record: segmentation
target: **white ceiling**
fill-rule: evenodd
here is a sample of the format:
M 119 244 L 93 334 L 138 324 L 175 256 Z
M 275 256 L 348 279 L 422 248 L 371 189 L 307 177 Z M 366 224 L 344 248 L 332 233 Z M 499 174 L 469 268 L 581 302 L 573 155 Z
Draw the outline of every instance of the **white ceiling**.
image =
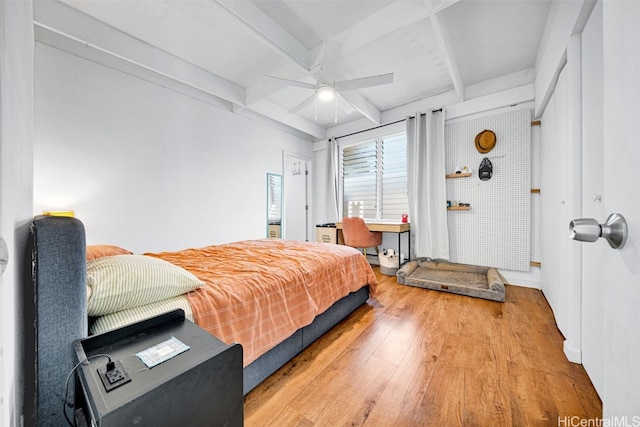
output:
M 465 88 L 474 84 L 529 69 L 534 65 L 550 10 L 551 0 L 383 0 L 141 0 L 137 1 L 95 0 L 63 0 L 66 4 L 119 30 L 219 77 L 218 82 L 228 83 L 244 89 L 244 104 L 231 99 L 235 109 L 249 109 L 303 131 L 307 128 L 295 123 L 312 123 L 323 128 L 335 126 L 336 107 L 334 103 L 311 103 L 296 113 L 295 121 L 287 112 L 314 92 L 309 89 L 287 86 L 264 77 L 271 75 L 315 84 L 322 67 L 325 41 L 338 43 L 340 49 L 333 76 L 336 81 L 394 72 L 394 83 L 344 93 L 357 109 L 338 96 L 337 117 L 339 124 L 366 116 L 373 122 L 379 121 L 381 112 L 418 100 L 454 90 L 460 101 L 465 100 Z

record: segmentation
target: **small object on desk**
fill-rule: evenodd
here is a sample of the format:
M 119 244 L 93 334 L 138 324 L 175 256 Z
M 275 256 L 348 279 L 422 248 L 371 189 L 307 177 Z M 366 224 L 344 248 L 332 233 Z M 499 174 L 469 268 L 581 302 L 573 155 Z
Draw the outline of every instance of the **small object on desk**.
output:
M 402 217 L 402 223 L 407 223 L 408 221 L 408 215 L 406 214 L 402 214 L 401 219 Z
M 338 243 L 338 235 L 335 223 L 326 223 L 322 224 L 316 224 L 316 241 L 323 243 L 334 244 Z

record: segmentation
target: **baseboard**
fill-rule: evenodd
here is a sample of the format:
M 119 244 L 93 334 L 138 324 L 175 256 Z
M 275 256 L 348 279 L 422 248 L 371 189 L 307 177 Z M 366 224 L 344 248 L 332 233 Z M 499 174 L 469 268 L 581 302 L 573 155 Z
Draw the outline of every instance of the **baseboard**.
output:
M 505 284 L 524 287 L 532 288 L 537 289 L 541 289 L 540 271 L 540 267 L 531 267 L 530 271 L 526 272 L 507 270 L 500 269 L 499 271 L 505 280 Z
M 568 341 L 565 340 L 563 346 L 563 350 L 565 354 L 565 355 L 570 362 L 581 364 L 582 363 L 581 354 L 581 350 L 574 347 L 568 344 Z

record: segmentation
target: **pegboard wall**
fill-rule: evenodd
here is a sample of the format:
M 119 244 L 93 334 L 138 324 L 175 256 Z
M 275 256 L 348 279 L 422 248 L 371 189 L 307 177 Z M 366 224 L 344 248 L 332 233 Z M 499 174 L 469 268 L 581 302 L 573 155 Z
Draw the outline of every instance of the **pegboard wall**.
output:
M 520 271 L 530 271 L 531 211 L 531 110 L 521 110 L 445 125 L 446 174 L 454 173 L 457 167 L 468 166 L 472 172 L 471 177 L 447 179 L 447 199 L 470 204 L 471 210 L 448 211 L 448 221 L 450 248 L 450 261 Z M 492 130 L 496 135 L 496 145 L 489 153 L 482 154 L 477 151 L 474 142 L 476 135 L 485 129 Z M 478 167 L 485 156 L 493 163 L 493 174 L 490 180 L 480 181 L 478 174 Z

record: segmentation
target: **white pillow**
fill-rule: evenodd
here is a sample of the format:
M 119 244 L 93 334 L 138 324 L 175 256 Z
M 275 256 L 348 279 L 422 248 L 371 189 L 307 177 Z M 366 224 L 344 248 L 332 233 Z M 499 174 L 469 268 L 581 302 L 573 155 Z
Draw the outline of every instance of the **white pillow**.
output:
M 160 259 L 142 255 L 115 255 L 100 258 L 87 262 L 87 307 L 89 316 L 99 316 L 124 310 L 160 301 L 189 292 L 205 284 L 191 273 L 175 265 Z

